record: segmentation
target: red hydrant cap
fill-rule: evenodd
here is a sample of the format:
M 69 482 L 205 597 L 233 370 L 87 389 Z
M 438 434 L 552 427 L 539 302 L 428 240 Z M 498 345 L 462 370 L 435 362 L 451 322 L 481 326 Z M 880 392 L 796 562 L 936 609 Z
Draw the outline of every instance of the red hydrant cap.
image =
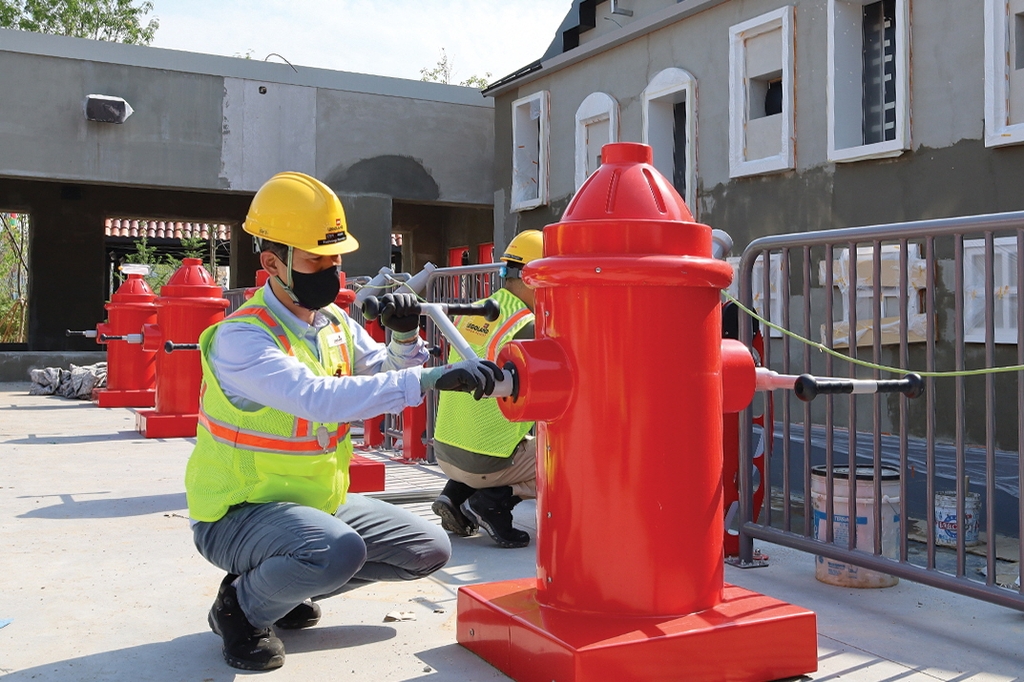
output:
M 146 303 L 153 302 L 157 297 L 141 274 L 129 274 L 127 279 L 118 289 L 111 298 L 111 303 Z
M 678 192 L 654 166 L 652 148 L 645 144 L 620 142 L 607 144 L 602 149 L 601 166 L 584 184 L 568 206 L 560 222 L 589 221 L 607 219 L 693 222 L 693 216 Z
M 210 274 L 202 265 L 202 260 L 197 258 L 185 258 L 181 267 L 173 273 L 169 280 L 161 289 L 161 297 L 188 297 L 223 298 L 223 293 L 221 287 L 217 285 Z

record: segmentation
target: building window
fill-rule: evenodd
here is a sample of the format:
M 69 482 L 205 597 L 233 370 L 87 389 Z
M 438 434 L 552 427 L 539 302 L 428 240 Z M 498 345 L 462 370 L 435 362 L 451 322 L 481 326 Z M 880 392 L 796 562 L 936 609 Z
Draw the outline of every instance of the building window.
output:
M 1024 0 L 985 0 L 985 144 L 990 147 L 1024 143 Z
M 513 161 L 511 211 L 522 211 L 546 204 L 548 199 L 549 109 L 549 96 L 546 90 L 515 101 L 512 107 Z
M 994 343 L 1017 344 L 1017 242 L 1015 237 L 995 238 L 992 257 L 993 273 L 992 309 L 994 325 Z M 964 341 L 970 343 L 985 343 L 986 276 L 985 257 L 985 239 L 964 240 Z
M 601 150 L 604 145 L 618 140 L 618 105 L 615 99 L 604 93 L 596 92 L 586 97 L 577 110 L 575 117 L 575 186 L 578 191 L 584 182 L 601 164 Z
M 794 61 L 793 57 L 792 6 L 786 6 L 730 28 L 730 177 L 740 177 L 794 168 L 794 128 L 793 103 Z
M 673 185 L 692 212 L 696 216 L 696 79 L 684 69 L 668 68 L 656 74 L 642 94 L 642 112 L 643 122 L 642 141 L 653 148 L 654 165 Z
M 909 59 L 910 43 L 908 0 L 828 0 L 828 157 L 830 161 L 839 162 L 898 156 L 909 147 Z
M 873 346 L 875 333 L 874 308 L 879 305 L 880 323 L 880 345 L 892 345 L 900 343 L 900 308 L 901 304 L 900 283 L 900 245 L 881 245 L 879 256 L 880 267 L 879 278 L 880 301 L 875 302 L 873 271 L 874 247 L 861 247 L 857 249 L 855 306 L 856 304 L 856 346 Z M 926 284 L 926 261 L 921 259 L 918 244 L 909 244 L 907 255 L 907 338 L 910 343 L 926 341 L 927 320 L 921 302 Z M 850 277 L 849 248 L 835 251 L 838 257 L 833 263 L 831 287 L 838 292 L 842 304 L 833 308 L 835 315 L 831 344 L 832 348 L 848 348 L 851 313 L 849 292 L 851 284 Z M 825 261 L 819 262 L 819 278 L 823 286 L 827 286 Z M 829 345 L 824 324 L 820 330 L 822 342 Z

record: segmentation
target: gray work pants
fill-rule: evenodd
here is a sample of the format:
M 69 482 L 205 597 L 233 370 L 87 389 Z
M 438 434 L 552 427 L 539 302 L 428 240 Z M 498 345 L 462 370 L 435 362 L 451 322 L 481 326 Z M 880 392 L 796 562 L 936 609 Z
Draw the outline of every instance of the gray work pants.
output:
M 201 555 L 221 569 L 240 576 L 236 586 L 239 604 L 250 622 L 257 627 L 268 627 L 307 598 L 323 599 L 368 582 L 409 580 L 427 576 L 446 564 L 451 554 L 450 539 L 441 527 L 406 510 L 376 499 L 350 493 L 346 501 L 333 516 L 319 510 L 291 503 L 244 504 L 234 508 L 217 522 L 198 522 L 193 529 L 195 544 Z

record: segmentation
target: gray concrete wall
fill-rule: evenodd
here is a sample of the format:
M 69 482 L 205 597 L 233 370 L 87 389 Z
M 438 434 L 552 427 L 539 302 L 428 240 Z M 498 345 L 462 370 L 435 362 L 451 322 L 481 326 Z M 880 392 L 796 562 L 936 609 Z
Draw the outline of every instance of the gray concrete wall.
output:
M 394 166 L 378 159 L 394 156 L 418 167 L 433 189 L 435 201 L 487 205 L 491 204 L 492 102 L 473 89 L 429 83 L 284 65 L 0 29 L 0 91 L 19 95 L 4 98 L 0 129 L 0 176 L 225 191 L 253 192 L 273 173 L 288 169 L 371 187 L 370 192 L 388 193 L 376 187 Z M 113 95 L 125 98 L 135 111 L 123 125 L 85 121 L 82 105 L 87 94 Z
M 764 235 L 1024 209 L 1020 182 L 1024 174 L 1024 145 L 989 149 L 984 146 L 984 3 L 919 0 L 911 1 L 910 149 L 896 158 L 835 164 L 827 161 L 827 3 L 816 0 L 734 0 L 726 2 L 704 2 L 702 10 L 628 39 L 617 40 L 615 28 L 606 26 L 578 48 L 582 57 L 571 52 L 549 59 L 543 69 L 509 86 L 496 88 L 495 233 L 507 239 L 522 229 L 542 227 L 558 220 L 574 193 L 574 114 L 585 97 L 598 90 L 613 96 L 620 106 L 620 141 L 642 141 L 642 92 L 653 76 L 668 67 L 688 70 L 697 81 L 697 203 L 692 207 L 700 221 L 731 233 L 739 253 L 751 240 Z M 794 6 L 795 82 L 795 170 L 737 179 L 729 178 L 729 27 L 789 4 Z M 544 90 L 550 91 L 550 205 L 517 214 L 507 209 L 511 183 L 511 103 L 516 99 Z M 1012 414 L 1013 400 L 1000 401 L 1010 407 L 999 419 L 997 439 L 1001 446 L 1016 449 L 1016 415 Z M 967 401 L 971 439 L 983 438 L 983 401 Z M 942 392 L 938 417 L 943 436 L 952 436 L 952 396 Z M 686 0 L 651 9 L 651 18 L 701 4 L 696 0 Z M 996 364 L 1015 364 L 1016 347 L 1000 348 Z M 939 299 L 936 314 L 941 324 L 947 324 L 950 297 Z M 896 421 L 895 400 L 886 399 L 890 427 Z M 919 348 L 912 349 L 911 367 L 924 367 Z M 940 343 L 937 353 L 944 360 L 952 348 Z M 1000 385 L 998 398 L 1011 397 L 1012 389 Z M 646 19 L 641 17 L 623 29 L 624 34 Z M 939 287 L 948 289 L 953 281 L 943 281 Z M 924 405 L 913 404 L 912 415 Z
M 240 228 L 253 193 L 274 173 L 293 169 L 319 177 L 338 192 L 361 248 L 344 258 L 347 275 L 373 274 L 390 261 L 394 200 L 488 210 L 492 201 L 493 101 L 470 88 L 349 73 L 0 29 L 0 148 L 0 210 L 16 210 L 31 214 L 28 350 L 85 350 L 92 342 L 63 337 L 66 328 L 88 329 L 103 320 L 106 264 L 102 221 L 110 216 L 232 223 L 231 287 L 252 285 L 258 265 L 249 237 Z M 124 97 L 135 110 L 123 125 L 86 121 L 84 99 L 91 93 Z M 438 226 L 432 261 L 444 253 L 443 226 Z
M 107 361 L 107 352 L 102 351 L 59 352 L 0 351 L 0 382 L 30 382 L 30 370 L 54 367 L 69 369 L 71 364 L 81 367 Z
M 787 4 L 776 0 L 712 3 L 708 9 L 535 78 L 496 96 L 495 174 L 497 199 L 505 198 L 504 210 L 495 218 L 498 231 L 506 234 L 556 221 L 574 193 L 574 113 L 585 97 L 595 91 L 606 92 L 619 102 L 621 141 L 642 140 L 642 92 L 653 76 L 668 67 L 688 70 L 697 79 L 697 206 L 692 207 L 701 221 L 731 232 L 738 246 L 763 234 L 1023 208 L 1024 195 L 1014 190 L 1021 148 L 987 149 L 983 145 L 984 69 L 983 10 L 981 3 L 911 2 L 911 150 L 896 159 L 838 164 L 827 162 L 826 3 L 809 0 L 791 2 L 795 7 L 796 171 L 734 180 L 729 178 L 729 27 Z M 511 123 L 508 113 L 512 100 L 546 89 L 551 96 L 550 205 L 514 215 L 508 211 L 507 197 L 511 184 Z

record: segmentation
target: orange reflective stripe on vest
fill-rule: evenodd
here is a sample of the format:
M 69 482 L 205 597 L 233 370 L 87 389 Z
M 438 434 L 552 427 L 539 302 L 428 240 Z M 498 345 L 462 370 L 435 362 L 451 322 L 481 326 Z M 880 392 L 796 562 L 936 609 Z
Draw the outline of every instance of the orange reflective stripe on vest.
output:
M 229 423 L 212 418 L 200 407 L 198 418 L 199 422 L 210 434 L 214 440 L 230 445 L 244 448 L 248 450 L 300 455 L 305 454 L 316 455 L 335 450 L 339 442 L 347 436 L 349 429 L 348 423 L 340 425 L 335 433 L 329 435 L 326 443 L 321 443 L 312 432 L 311 425 L 307 420 L 296 420 L 307 422 L 307 434 L 289 438 L 240 428 Z
M 498 345 L 507 333 L 525 317 L 533 314 L 529 309 L 523 309 L 513 315 L 494 333 L 487 346 L 486 355 L 486 359 L 492 361 L 496 359 Z
M 260 320 L 275 335 L 282 345 L 285 351 L 290 355 L 294 355 L 290 342 L 285 331 L 277 321 L 266 308 L 255 306 L 242 308 L 228 316 L 226 319 L 238 319 L 246 317 L 254 317 Z

